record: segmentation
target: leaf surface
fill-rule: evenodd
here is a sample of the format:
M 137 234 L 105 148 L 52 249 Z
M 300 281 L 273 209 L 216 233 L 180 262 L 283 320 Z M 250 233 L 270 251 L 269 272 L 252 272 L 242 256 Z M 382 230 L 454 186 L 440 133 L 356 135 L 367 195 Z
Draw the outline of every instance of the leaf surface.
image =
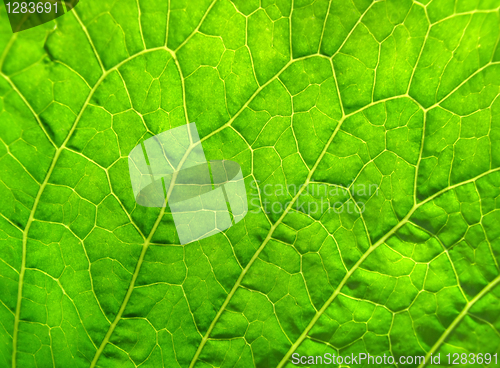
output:
M 500 23 L 499 0 L 350 0 L 198 0 L 194 1 L 124 0 L 119 2 L 87 0 L 56 21 L 12 35 L 4 6 L 0 6 L 0 367 L 257 367 L 292 367 L 291 355 L 358 354 L 405 356 L 457 353 L 500 353 Z M 238 161 L 245 177 L 250 210 L 244 220 L 220 234 L 180 247 L 170 210 L 137 206 L 130 183 L 127 156 L 134 147 L 152 136 L 190 122 L 196 122 L 207 159 Z

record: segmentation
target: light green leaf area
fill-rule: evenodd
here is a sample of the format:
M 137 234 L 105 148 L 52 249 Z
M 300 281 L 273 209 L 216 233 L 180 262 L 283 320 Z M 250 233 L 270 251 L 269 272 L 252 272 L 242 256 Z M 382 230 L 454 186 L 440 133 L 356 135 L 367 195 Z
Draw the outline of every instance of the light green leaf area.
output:
M 183 367 L 292 368 L 292 355 L 349 354 L 428 356 L 447 353 L 500 353 L 500 0 L 123 0 L 81 0 L 74 11 L 50 23 L 12 35 L 3 4 L 0 9 L 0 367 L 39 368 Z M 181 247 L 169 208 L 146 208 L 135 204 L 126 158 L 132 149 L 150 136 L 195 121 L 207 159 L 238 161 L 246 181 L 249 211 L 244 220 L 222 233 Z

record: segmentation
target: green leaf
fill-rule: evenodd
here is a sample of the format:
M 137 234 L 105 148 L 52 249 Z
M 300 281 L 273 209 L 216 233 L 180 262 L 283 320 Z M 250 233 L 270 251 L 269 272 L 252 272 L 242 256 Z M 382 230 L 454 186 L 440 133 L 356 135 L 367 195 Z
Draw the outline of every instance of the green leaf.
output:
M 444 367 L 447 353 L 500 353 L 500 0 L 261 0 L 167 0 L 84 0 L 71 12 L 52 22 L 12 35 L 4 5 L 0 6 L 0 352 L 0 367 L 238 367 L 292 367 L 292 355 L 357 354 L 440 357 Z M 134 147 L 155 134 L 196 121 L 207 160 L 236 160 L 245 176 L 249 206 L 246 218 L 224 232 L 181 247 L 170 210 L 137 206 L 131 186 L 126 157 Z

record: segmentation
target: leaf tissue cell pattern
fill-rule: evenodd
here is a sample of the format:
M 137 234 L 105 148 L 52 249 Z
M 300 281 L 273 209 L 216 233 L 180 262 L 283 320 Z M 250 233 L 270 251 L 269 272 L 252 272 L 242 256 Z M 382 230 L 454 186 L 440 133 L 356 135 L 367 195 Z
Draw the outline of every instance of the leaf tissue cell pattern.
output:
M 169 0 L 85 0 L 63 17 L 37 27 L 13 34 L 3 4 L 0 15 L 0 367 L 259 367 L 292 367 L 291 355 L 358 354 L 406 356 L 457 353 L 498 353 L 500 348 L 500 34 L 498 0 L 350 0 Z M 247 215 L 225 231 L 181 246 L 171 207 L 146 207 L 138 204 L 130 181 L 128 155 L 153 136 L 195 122 L 206 161 L 238 163 L 249 199 Z M 338 206 L 311 212 L 306 209 L 324 199 Z M 375 194 L 354 190 L 365 185 L 378 187 Z

